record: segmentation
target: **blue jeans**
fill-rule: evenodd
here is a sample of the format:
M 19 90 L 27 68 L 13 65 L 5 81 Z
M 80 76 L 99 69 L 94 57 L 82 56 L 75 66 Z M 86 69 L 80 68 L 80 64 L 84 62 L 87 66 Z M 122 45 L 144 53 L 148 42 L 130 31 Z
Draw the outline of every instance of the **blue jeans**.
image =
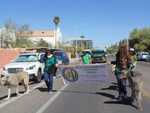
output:
M 127 82 L 126 79 L 118 79 L 118 84 L 119 92 L 119 96 L 123 97 L 127 96 L 126 83 Z
M 51 91 L 53 87 L 53 74 L 50 74 L 46 72 L 44 72 L 44 78 L 46 85 L 48 89 L 48 91 Z

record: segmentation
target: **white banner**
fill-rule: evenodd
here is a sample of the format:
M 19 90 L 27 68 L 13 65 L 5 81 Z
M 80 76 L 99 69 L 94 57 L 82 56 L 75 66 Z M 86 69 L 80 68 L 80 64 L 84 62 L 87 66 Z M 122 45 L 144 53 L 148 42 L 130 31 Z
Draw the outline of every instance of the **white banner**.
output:
M 82 64 L 80 65 L 74 65 L 62 66 L 61 69 L 62 74 L 66 80 L 68 80 L 70 79 L 71 80 L 74 82 L 75 81 L 83 82 L 84 81 L 107 81 L 108 79 L 108 74 L 107 65 L 105 64 L 91 64 L 85 65 L 87 64 Z M 67 72 L 68 70 L 68 74 L 66 75 L 65 75 L 66 73 L 64 72 Z M 75 75 L 76 72 L 79 75 Z M 71 69 L 69 72 L 68 69 Z M 68 79 L 68 76 L 69 77 L 71 78 Z M 72 71 L 74 70 L 75 72 Z

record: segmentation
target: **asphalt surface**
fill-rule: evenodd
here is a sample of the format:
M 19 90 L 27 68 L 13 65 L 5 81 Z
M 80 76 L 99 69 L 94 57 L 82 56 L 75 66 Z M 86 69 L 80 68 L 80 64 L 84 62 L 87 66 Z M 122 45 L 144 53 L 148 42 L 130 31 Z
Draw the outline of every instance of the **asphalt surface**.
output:
M 142 73 L 144 77 L 143 76 L 144 80 L 144 89 L 146 93 L 148 93 L 147 97 L 148 95 L 150 98 L 150 63 L 140 62 L 137 64 L 136 70 L 140 71 L 138 72 L 142 72 Z
M 74 84 L 69 86 L 63 91 L 62 92 L 60 96 L 54 101 L 52 105 L 47 108 L 44 112 L 45 113 L 140 113 L 140 111 L 137 111 L 134 106 L 130 105 L 128 102 L 122 103 L 116 100 L 115 96 L 117 95 L 114 84 L 109 85 L 103 84 L 99 83 L 101 84 Z M 143 113 L 147 113 L 149 112 L 149 108 L 150 102 L 147 98 L 144 98 L 144 109 Z
M 129 101 L 125 102 L 118 102 L 116 98 L 118 94 L 117 91 L 117 87 L 115 83 L 115 79 L 113 75 L 111 74 L 110 69 L 109 67 L 108 69 L 109 73 L 108 74 L 108 81 L 106 82 L 85 82 L 71 83 L 67 85 L 64 84 L 62 78 L 59 78 L 55 79 L 54 86 L 54 90 L 52 94 L 48 94 L 44 83 L 36 84 L 32 84 L 31 87 L 32 91 L 28 94 L 27 95 L 23 95 L 19 98 L 15 96 L 12 97 L 10 101 L 5 101 L 4 99 L 7 95 L 7 89 L 5 88 L 0 88 L 0 113 L 141 113 L 142 112 L 140 111 L 136 110 L 135 106 L 131 105 Z M 144 80 L 145 84 L 144 87 L 148 93 L 149 90 L 150 91 L 148 86 L 150 78 L 149 74 L 150 72 L 149 65 L 143 63 L 139 63 L 137 67 L 137 69 L 143 73 L 145 79 Z M 143 110 L 142 113 L 149 113 L 150 99 L 148 96 L 144 96 L 143 100 L 144 112 Z M 23 91 L 23 87 L 20 87 L 22 91 Z

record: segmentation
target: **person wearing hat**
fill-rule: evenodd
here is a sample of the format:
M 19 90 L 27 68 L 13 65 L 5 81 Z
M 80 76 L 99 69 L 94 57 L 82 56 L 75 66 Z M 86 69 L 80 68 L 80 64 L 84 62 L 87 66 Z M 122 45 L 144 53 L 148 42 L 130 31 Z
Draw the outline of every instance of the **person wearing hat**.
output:
M 57 60 L 55 56 L 56 55 L 52 55 L 54 54 L 49 50 L 47 50 L 46 54 L 47 52 L 47 56 L 45 61 L 44 74 L 44 78 L 49 94 L 50 94 L 52 90 L 53 86 L 53 77 L 55 72 L 55 68 L 57 65 Z

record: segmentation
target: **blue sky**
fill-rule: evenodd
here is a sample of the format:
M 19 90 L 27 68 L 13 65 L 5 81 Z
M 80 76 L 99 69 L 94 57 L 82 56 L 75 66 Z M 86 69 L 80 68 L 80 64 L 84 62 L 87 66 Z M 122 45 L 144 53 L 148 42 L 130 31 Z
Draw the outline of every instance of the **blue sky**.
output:
M 61 28 L 63 34 L 63 38 L 66 39 L 71 37 L 77 37 L 83 35 L 88 38 L 93 40 L 94 46 L 103 47 L 112 43 L 119 41 L 120 39 L 127 38 L 130 31 L 135 28 L 150 27 L 150 0 L 0 0 L 0 25 L 2 26 L 5 21 L 9 18 L 14 21 L 18 24 L 28 24 L 34 29 L 53 29 L 54 27 L 52 20 L 54 16 L 60 16 L 61 20 L 60 28 Z

